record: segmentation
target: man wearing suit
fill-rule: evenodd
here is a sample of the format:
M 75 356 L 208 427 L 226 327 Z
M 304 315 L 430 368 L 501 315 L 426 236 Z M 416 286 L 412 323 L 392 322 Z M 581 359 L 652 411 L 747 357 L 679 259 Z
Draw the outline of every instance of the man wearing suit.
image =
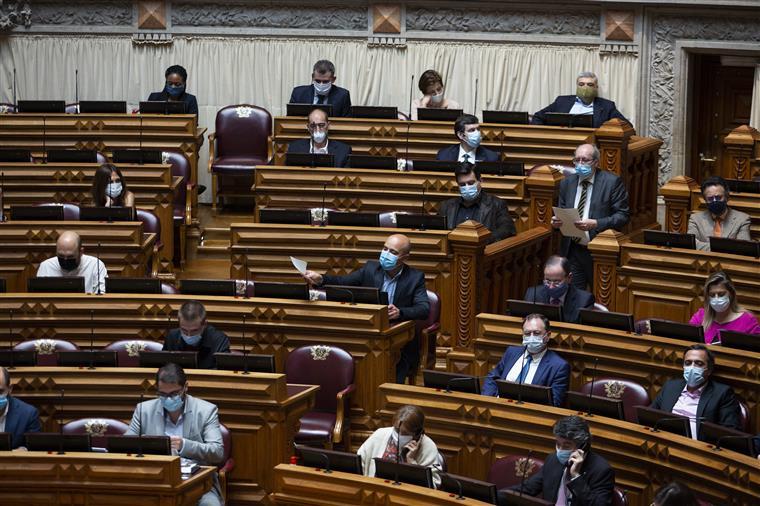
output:
M 713 236 L 744 240 L 751 240 L 750 233 L 750 215 L 728 207 L 729 191 L 725 180 L 717 175 L 706 179 L 701 186 L 702 196 L 707 205 L 707 210 L 695 213 L 690 216 L 688 226 L 688 233 L 695 235 L 697 249 L 710 251 L 709 237 Z
M 579 314 L 580 309 L 593 309 L 595 301 L 593 294 L 584 290 L 572 286 L 572 275 L 569 261 L 565 258 L 554 254 L 547 261 L 544 267 L 544 277 L 543 284 L 528 288 L 525 293 L 524 300 L 538 303 L 562 305 L 563 321 L 573 323 L 578 323 L 580 319 Z
M 468 114 L 463 114 L 454 122 L 454 130 L 456 137 L 460 140 L 459 144 L 443 148 L 438 151 L 436 159 L 446 161 L 454 161 L 471 163 L 475 163 L 485 161 L 498 161 L 498 153 L 481 146 L 481 133 L 479 127 L 479 121 L 476 116 Z
M 512 490 L 521 490 L 527 495 L 540 497 L 554 504 L 560 505 L 606 506 L 612 504 L 615 480 L 613 470 L 604 458 L 591 450 L 591 436 L 588 423 L 578 415 L 560 418 L 554 425 L 553 430 L 556 446 L 556 452 L 548 455 L 541 469 L 525 481 L 523 485 L 513 486 Z
M 224 456 L 224 449 L 217 408 L 214 404 L 191 396 L 187 393 L 189 385 L 184 371 L 179 365 L 169 363 L 159 369 L 156 376 L 158 398 L 142 402 L 136 408 L 126 435 L 170 436 L 172 454 L 194 461 L 200 465 L 213 466 L 220 464 Z M 198 506 L 214 506 L 222 504 L 218 478 L 215 474 L 213 488 L 201 497 Z
M 214 353 L 229 353 L 230 345 L 228 337 L 221 331 L 208 324 L 204 306 L 196 301 L 186 301 L 181 307 L 178 313 L 179 329 L 173 329 L 166 336 L 163 347 L 163 351 L 197 351 L 197 363 L 199 369 L 216 369 Z
M 303 276 L 312 286 L 335 285 L 375 287 L 388 294 L 388 319 L 393 323 L 411 320 L 426 320 L 429 313 L 429 302 L 425 285 L 424 273 L 405 264 L 410 255 L 411 247 L 409 239 L 401 234 L 393 234 L 386 239 L 378 261 L 369 261 L 361 268 L 346 276 L 321 275 L 312 271 L 306 271 Z M 418 337 L 416 337 L 401 349 L 401 356 L 396 368 L 397 382 L 403 383 L 409 372 L 420 360 Z
M 439 208 L 438 215 L 446 216 L 449 229 L 453 229 L 465 221 L 472 220 L 482 224 L 491 231 L 490 243 L 498 241 L 515 235 L 516 231 L 514 223 L 503 200 L 486 192 L 482 189 L 481 176 L 480 172 L 474 164 L 464 162 L 457 167 L 454 173 L 462 196 L 449 199 L 443 202 Z
M 587 285 L 593 286 L 593 259 L 587 247 L 589 242 L 599 233 L 608 229 L 620 230 L 628 223 L 630 214 L 628 203 L 628 193 L 621 178 L 609 171 L 598 170 L 600 153 L 596 146 L 589 144 L 583 144 L 576 149 L 574 160 L 576 174 L 563 179 L 560 185 L 558 208 L 577 208 L 580 219 L 573 224 L 577 229 L 587 233 L 583 239 L 563 237 L 560 246 L 560 254 L 569 260 L 572 273 L 572 284 L 577 288 L 586 289 Z M 553 228 L 559 228 L 563 223 L 554 215 L 551 221 Z
M 27 450 L 23 445 L 24 439 L 23 435 L 28 432 L 41 432 L 41 427 L 38 412 L 36 408 L 16 398 L 11 396 L 12 390 L 9 371 L 4 367 L 0 367 L 0 432 L 8 432 L 11 436 L 11 449 Z
M 336 79 L 335 72 L 335 67 L 332 62 L 325 60 L 320 60 L 315 63 L 312 74 L 312 84 L 295 87 L 292 91 L 289 103 L 313 104 L 318 105 L 332 105 L 332 115 L 338 117 L 346 117 L 350 116 L 351 110 L 351 101 L 349 91 L 334 85 Z
M 617 109 L 614 102 L 597 96 L 598 92 L 598 81 L 596 75 L 591 72 L 581 72 L 576 81 L 576 95 L 558 96 L 553 103 L 537 112 L 533 115 L 531 123 L 540 125 L 545 124 L 545 113 L 593 114 L 592 124 L 593 128 L 599 128 L 602 124 L 611 119 L 618 118 L 626 122 L 630 123 Z
M 697 419 L 718 424 L 735 429 L 740 429 L 739 406 L 733 391 L 729 386 L 711 380 L 710 376 L 714 369 L 715 360 L 712 352 L 705 346 L 701 344 L 695 344 L 686 349 L 683 359 L 683 379 L 673 379 L 666 382 L 650 407 L 656 409 L 670 412 L 690 418 L 692 439 L 700 439 L 698 428 Z
M 550 386 L 552 390 L 553 405 L 558 407 L 563 405 L 569 383 L 570 367 L 568 363 L 557 354 L 547 348 L 550 337 L 550 322 L 545 316 L 535 313 L 525 317 L 523 325 L 523 347 L 512 346 L 508 347 L 499 363 L 487 376 L 482 391 L 483 395 L 494 396 L 498 394 L 497 380 L 506 380 L 511 382 L 545 386 Z
M 348 161 L 348 157 L 352 151 L 350 146 L 339 141 L 333 140 L 328 140 L 329 124 L 327 113 L 321 109 L 314 109 L 308 116 L 307 128 L 310 135 L 310 139 L 301 139 L 291 142 L 288 147 L 287 153 L 301 153 L 330 154 L 334 155 L 334 162 L 336 167 L 345 167 Z

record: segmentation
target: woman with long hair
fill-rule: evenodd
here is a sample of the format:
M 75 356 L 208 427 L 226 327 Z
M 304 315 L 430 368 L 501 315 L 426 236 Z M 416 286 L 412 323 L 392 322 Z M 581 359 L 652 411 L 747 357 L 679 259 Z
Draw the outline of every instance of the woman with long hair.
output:
M 720 344 L 720 329 L 753 334 L 760 334 L 760 325 L 756 317 L 750 312 L 743 309 L 738 303 L 736 290 L 730 277 L 722 271 L 718 271 L 709 276 L 704 285 L 704 307 L 699 309 L 692 317 L 689 323 L 693 325 L 701 325 L 704 329 L 705 344 Z
M 134 194 L 127 190 L 127 185 L 120 171 L 115 165 L 108 163 L 104 163 L 97 169 L 95 173 L 91 190 L 93 205 L 97 207 L 129 207 L 134 208 Z

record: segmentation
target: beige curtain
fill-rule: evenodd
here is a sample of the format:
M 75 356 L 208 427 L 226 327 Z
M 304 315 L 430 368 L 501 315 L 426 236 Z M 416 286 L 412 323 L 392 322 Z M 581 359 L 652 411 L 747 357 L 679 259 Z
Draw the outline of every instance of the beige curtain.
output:
M 760 65 L 756 65 L 755 68 L 753 92 L 751 107 L 750 124 L 753 128 L 760 129 Z
M 10 102 L 12 97 L 12 70 L 16 67 L 19 99 L 75 99 L 74 70 L 79 69 L 79 98 L 91 100 L 126 100 L 131 107 L 163 87 L 165 68 L 176 63 L 185 66 L 189 73 L 188 92 L 196 94 L 199 104 L 199 125 L 213 131 L 215 113 L 226 104 L 249 103 L 265 107 L 275 116 L 283 114 L 293 86 L 310 83 L 311 66 L 318 59 L 328 58 L 336 64 L 337 84 L 350 90 L 353 104 L 398 106 L 401 111 L 408 111 L 410 83 L 413 75 L 412 98 L 421 96 L 416 82 L 423 71 L 432 67 L 444 75 L 447 95 L 460 103 L 466 112 L 500 109 L 534 112 L 551 102 L 557 95 L 574 93 L 576 74 L 588 69 L 599 75 L 601 96 L 614 100 L 619 108 L 635 125 L 638 93 L 638 58 L 630 55 L 600 56 L 597 47 L 522 45 L 498 43 L 409 42 L 406 49 L 370 48 L 364 40 L 324 40 L 247 38 L 177 37 L 171 45 L 136 45 L 124 37 L 12 36 L 0 40 L 0 102 Z M 200 183 L 210 185 L 205 165 L 207 154 L 207 143 L 201 152 Z M 475 101 L 475 78 L 478 82 L 477 105 Z

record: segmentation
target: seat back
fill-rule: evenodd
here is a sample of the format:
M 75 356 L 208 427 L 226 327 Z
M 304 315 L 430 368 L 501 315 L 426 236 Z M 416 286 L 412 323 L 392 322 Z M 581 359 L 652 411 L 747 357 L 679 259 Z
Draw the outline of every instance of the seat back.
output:
M 379 214 L 379 223 L 380 227 L 387 228 L 393 228 L 397 227 L 396 218 L 395 219 L 396 212 L 390 211 L 392 212 L 384 212 Z
M 19 351 L 35 351 L 37 355 L 36 364 L 39 366 L 56 366 L 58 361 L 57 356 L 57 351 L 75 351 L 79 349 L 75 344 L 68 341 L 56 339 L 35 339 L 22 342 L 14 346 L 14 350 Z
M 523 478 L 523 474 L 526 480 L 538 471 L 543 467 L 544 461 L 540 459 L 532 457 L 529 460 L 526 456 L 516 455 L 508 455 L 498 459 L 492 464 L 488 474 L 487 481 L 496 485 L 497 490 L 498 489 L 519 485 Z
M 61 205 L 63 206 L 64 220 L 67 221 L 79 221 L 80 217 L 80 209 L 79 205 L 70 203 L 44 202 L 46 203 L 39 203 L 34 206 L 54 206 Z
M 739 406 L 739 416 L 740 430 L 746 433 L 750 433 L 750 414 L 748 406 L 746 402 L 742 398 L 737 398 Z
M 161 282 L 161 293 L 164 294 L 179 294 L 180 292 L 176 287 L 176 286 L 170 283 L 166 282 Z
M 423 330 L 426 329 L 439 322 L 440 318 L 440 300 L 437 294 L 431 290 L 427 290 L 427 294 L 430 308 L 427 320 L 415 320 L 415 326 L 416 332 L 419 333 Z
M 187 198 L 187 185 L 190 181 L 191 173 L 190 163 L 182 153 L 171 151 L 165 151 L 162 153 L 164 163 L 171 164 L 172 177 L 181 177 L 182 179 L 175 192 L 173 206 L 174 212 L 174 216 L 180 217 L 184 217 Z
M 628 500 L 626 492 L 618 487 L 614 487 L 613 489 L 612 506 L 628 506 Z
M 117 362 L 119 367 L 139 367 L 139 353 L 142 351 L 162 351 L 163 347 L 162 343 L 154 341 L 144 340 L 121 340 L 111 343 L 105 347 L 105 351 L 113 351 L 117 352 Z
M 161 240 L 161 234 L 160 236 L 161 228 L 160 221 L 156 214 L 151 211 L 142 209 L 136 209 L 135 216 L 137 220 L 143 223 L 143 233 L 152 233 L 156 234 L 156 244 L 160 244 Z
M 313 345 L 300 347 L 290 352 L 286 360 L 285 371 L 288 383 L 320 385 L 320 389 L 316 394 L 315 410 L 333 412 L 337 411 L 337 404 L 336 395 L 354 382 L 354 362 L 352 356 L 342 348 L 326 345 Z
M 611 377 L 601 377 L 594 380 L 593 392 L 591 392 L 591 381 L 581 387 L 580 391 L 585 394 L 593 393 L 592 395 L 614 399 L 621 399 L 623 402 L 625 419 L 630 422 L 636 423 L 637 419 L 635 406 L 640 405 L 649 406 L 650 400 L 647 390 L 640 384 L 634 381 L 623 378 Z
M 66 423 L 62 428 L 63 434 L 87 434 L 91 436 L 91 446 L 103 448 L 107 446 L 107 436 L 114 435 L 123 435 L 128 429 L 128 425 L 119 420 L 108 418 L 82 418 Z
M 16 108 L 14 104 L 6 103 L 0 103 L 0 114 L 12 113 L 16 113 Z
M 70 104 L 66 104 L 65 107 L 65 113 L 68 114 L 75 114 L 79 112 L 79 104 L 77 103 L 72 103 Z
M 104 154 L 99 151 L 97 152 L 96 153 L 96 157 L 97 163 L 101 164 L 108 163 L 108 159 L 105 154 Z
M 272 132 L 272 115 L 265 109 L 254 105 L 241 104 L 224 107 L 217 113 L 215 125 L 216 141 L 216 157 L 253 157 L 266 160 L 268 152 L 268 139 Z
M 221 469 L 227 465 L 228 461 L 230 461 L 232 453 L 232 441 L 231 434 L 229 430 L 224 424 L 221 423 L 219 424 L 222 437 L 224 452 L 223 458 L 221 462 L 218 467 Z

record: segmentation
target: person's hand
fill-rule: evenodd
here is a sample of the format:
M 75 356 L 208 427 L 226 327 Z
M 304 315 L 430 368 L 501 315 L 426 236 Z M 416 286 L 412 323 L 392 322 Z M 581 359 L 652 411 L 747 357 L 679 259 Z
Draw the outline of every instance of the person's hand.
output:
M 320 286 L 323 280 L 323 276 L 313 271 L 307 270 L 302 276 L 310 285 L 315 286 Z
M 568 464 L 570 465 L 570 478 L 573 479 L 580 475 L 580 470 L 584 461 L 585 457 L 585 452 L 579 449 L 572 452 L 568 460 Z
M 113 207 L 113 201 L 110 196 L 106 196 L 105 203 L 105 207 Z
M 176 451 L 178 454 L 181 450 L 183 445 L 183 438 L 178 436 L 172 436 L 170 437 L 171 445 L 171 449 Z
M 583 231 L 589 231 L 594 230 L 597 226 L 597 220 L 593 219 L 587 219 L 583 220 L 579 220 L 574 222 L 575 227 Z
M 420 102 L 420 107 L 427 107 L 430 102 L 431 98 L 431 96 L 429 95 L 424 95 Z
M 407 451 L 406 456 L 406 460 L 415 460 L 416 462 L 416 457 L 419 451 L 420 446 L 419 441 L 412 439 L 403 449 Z
M 552 216 L 551 221 L 551 226 L 556 229 L 557 229 L 561 227 L 563 223 L 562 220 L 561 220 L 555 216 Z
M 400 311 L 395 305 L 391 304 L 388 306 L 388 310 L 389 320 L 394 320 L 400 317 Z

